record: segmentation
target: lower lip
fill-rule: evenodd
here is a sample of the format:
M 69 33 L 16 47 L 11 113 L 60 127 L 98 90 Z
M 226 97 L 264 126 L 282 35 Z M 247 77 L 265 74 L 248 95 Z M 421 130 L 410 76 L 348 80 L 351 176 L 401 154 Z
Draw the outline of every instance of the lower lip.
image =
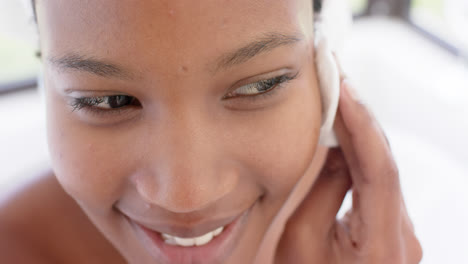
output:
M 201 263 L 205 264 L 220 263 L 224 263 L 224 261 L 233 251 L 245 227 L 245 223 L 249 213 L 250 209 L 249 209 L 225 227 L 222 233 L 215 237 L 207 244 L 200 246 L 185 247 L 166 244 L 159 233 L 148 229 L 140 225 L 133 222 L 137 228 L 141 230 L 149 239 L 152 242 L 149 248 L 153 255 L 157 257 L 158 261 L 163 261 L 164 264 L 196 264 Z

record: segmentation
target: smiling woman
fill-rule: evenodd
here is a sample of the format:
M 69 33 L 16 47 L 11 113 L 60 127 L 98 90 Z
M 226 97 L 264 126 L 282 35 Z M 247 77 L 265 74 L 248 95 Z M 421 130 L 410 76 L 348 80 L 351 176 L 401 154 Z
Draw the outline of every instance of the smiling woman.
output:
M 64 3 L 37 3 L 38 18 L 41 40 L 48 40 L 42 47 L 46 77 L 45 84 L 48 100 L 49 140 L 55 175 L 66 191 L 79 202 L 85 212 L 128 261 L 138 263 L 193 263 L 249 263 L 254 259 L 268 227 L 296 183 L 308 169 L 316 149 L 321 114 L 320 98 L 313 68 L 312 7 L 308 1 L 257 2 L 206 3 L 201 7 L 199 3 L 184 1 L 169 2 L 157 1 L 137 5 L 125 2 L 115 5 L 100 1 L 93 7 Z M 169 247 L 156 234 L 161 233 L 174 243 L 186 246 L 193 243 L 186 239 L 200 237 L 223 226 L 225 230 L 204 247 Z M 131 96 L 133 104 L 110 109 L 109 100 L 120 95 Z M 84 20 L 100 26 L 92 30 L 74 22 L 76 8 L 83 10 Z M 78 108 L 70 115 L 70 102 Z M 111 38 L 118 31 L 119 41 Z M 255 29 L 242 35 L 246 28 Z M 102 29 L 109 35 L 102 38 Z M 300 121 L 291 117 L 300 114 Z
M 6 257 L 13 262 L 22 261 L 18 251 L 30 251 L 30 262 L 89 263 L 155 263 L 159 264 L 232 263 L 379 263 L 383 259 L 396 263 L 418 263 L 421 254 L 401 197 L 397 171 L 384 136 L 371 115 L 356 100 L 347 83 L 343 82 L 340 103 L 342 109 L 335 126 L 341 148 L 330 150 L 319 142 L 326 105 L 317 74 L 314 23 L 322 2 L 305 0 L 257 1 L 246 0 L 234 1 L 103 1 L 39 1 L 35 3 L 42 55 L 47 116 L 47 129 L 52 171 L 10 203 L 0 216 L 1 225 L 16 243 Z M 359 206 L 343 221 L 337 222 L 336 214 L 352 180 Z M 35 216 L 36 222 L 17 221 Z M 331 54 L 327 54 L 336 70 Z

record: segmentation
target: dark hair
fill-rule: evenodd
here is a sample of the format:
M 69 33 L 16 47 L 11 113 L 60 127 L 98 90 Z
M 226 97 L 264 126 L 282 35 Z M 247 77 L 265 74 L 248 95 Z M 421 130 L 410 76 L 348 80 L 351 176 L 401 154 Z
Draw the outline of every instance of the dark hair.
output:
M 321 11 L 322 5 L 322 0 L 313 0 L 313 11 L 319 13 Z

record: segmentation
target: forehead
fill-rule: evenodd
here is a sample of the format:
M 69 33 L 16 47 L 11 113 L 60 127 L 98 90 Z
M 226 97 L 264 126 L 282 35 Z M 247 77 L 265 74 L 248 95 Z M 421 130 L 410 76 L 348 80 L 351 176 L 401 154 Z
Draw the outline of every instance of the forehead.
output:
M 168 65 L 174 62 L 195 61 L 221 53 L 244 44 L 249 40 L 272 32 L 292 34 L 299 33 L 310 39 L 312 35 L 312 3 L 308 0 L 206 0 L 202 1 L 184 0 L 118 0 L 68 1 L 51 0 L 39 2 L 37 7 L 43 53 L 50 56 L 59 56 L 70 52 L 127 61 L 129 63 L 150 65 L 156 59 L 159 65 Z

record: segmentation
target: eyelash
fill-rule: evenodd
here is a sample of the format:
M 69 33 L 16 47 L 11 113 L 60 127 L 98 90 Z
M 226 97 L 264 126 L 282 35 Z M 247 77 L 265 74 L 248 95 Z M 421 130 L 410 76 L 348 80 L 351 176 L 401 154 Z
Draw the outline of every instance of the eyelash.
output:
M 223 97 L 223 100 L 230 100 L 238 98 L 246 99 L 251 100 L 256 100 L 263 99 L 270 96 L 274 95 L 274 92 L 280 88 L 289 81 L 293 80 L 297 77 L 299 73 L 294 74 L 296 75 L 291 76 L 287 74 L 281 75 L 270 79 L 264 80 L 249 84 L 244 86 L 250 86 L 249 88 L 253 87 L 259 89 L 259 88 L 263 91 L 258 93 L 249 95 L 245 95 L 241 94 L 237 95 L 236 96 L 235 91 L 229 93 Z M 71 104 L 73 111 L 80 110 L 92 111 L 93 113 L 102 114 L 116 114 L 120 113 L 125 110 L 128 106 L 136 106 L 134 105 L 126 105 L 121 107 L 104 109 L 96 107 L 98 105 L 107 101 L 107 102 L 113 97 L 121 96 L 125 96 L 131 98 L 130 102 L 134 103 L 137 102 L 137 107 L 139 103 L 137 99 L 133 97 L 125 95 L 110 95 L 112 96 L 88 97 L 83 97 L 73 98 Z
M 291 76 L 286 74 L 275 77 L 270 79 L 264 80 L 242 86 L 243 87 L 237 88 L 239 89 L 246 86 L 249 86 L 248 89 L 255 88 L 259 88 L 263 91 L 258 93 L 249 95 L 248 94 L 244 95 L 240 94 L 236 95 L 235 93 L 237 90 L 229 93 L 223 97 L 224 100 L 228 100 L 238 98 L 243 98 L 251 100 L 255 100 L 262 99 L 265 97 L 274 95 L 274 92 L 280 88 L 286 83 L 293 80 L 297 77 L 299 73 L 294 74 L 296 75 Z M 228 96 L 232 94 L 232 97 L 228 97 Z
M 129 109 L 125 109 L 132 106 L 139 106 L 140 104 L 136 98 L 130 96 L 124 95 L 110 95 L 112 96 L 89 97 L 83 97 L 73 98 L 71 105 L 73 109 L 72 112 L 78 110 L 82 110 L 89 111 L 92 113 L 101 115 L 106 114 L 118 114 Z M 96 107 L 98 105 L 105 102 L 109 103 L 109 100 L 119 96 L 124 96 L 130 99 L 130 103 L 134 103 L 132 104 L 126 105 L 122 107 L 104 109 Z

